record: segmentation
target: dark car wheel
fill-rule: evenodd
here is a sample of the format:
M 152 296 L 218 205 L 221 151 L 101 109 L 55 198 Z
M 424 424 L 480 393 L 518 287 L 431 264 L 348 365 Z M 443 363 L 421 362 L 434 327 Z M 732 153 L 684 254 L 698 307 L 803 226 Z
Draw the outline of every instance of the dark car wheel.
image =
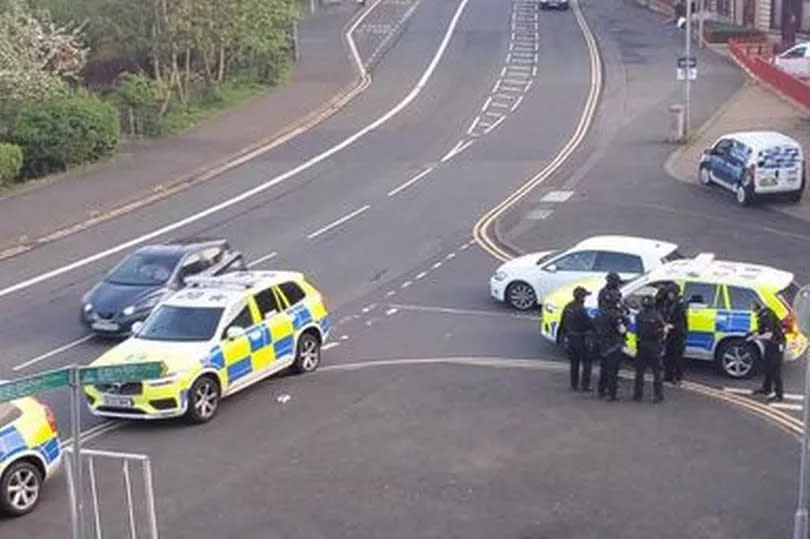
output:
M 321 344 L 319 338 L 314 333 L 304 333 L 301 336 L 296 347 L 296 355 L 294 363 L 294 370 L 298 373 L 307 373 L 315 371 L 319 367 L 321 356 Z
M 537 305 L 537 298 L 533 287 L 527 283 L 522 281 L 517 281 L 510 284 L 507 288 L 505 293 L 507 302 L 515 308 L 521 311 L 529 310 Z

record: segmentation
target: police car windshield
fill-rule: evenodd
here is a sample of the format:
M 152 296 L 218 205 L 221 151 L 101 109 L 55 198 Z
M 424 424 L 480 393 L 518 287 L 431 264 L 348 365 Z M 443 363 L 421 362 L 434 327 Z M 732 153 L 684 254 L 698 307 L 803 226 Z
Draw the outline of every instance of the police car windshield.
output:
M 9 402 L 0 403 L 0 428 L 5 426 L 19 418 L 21 414 L 20 410 L 13 404 Z
M 148 319 L 145 325 L 136 336 L 140 339 L 167 341 L 206 341 L 213 338 L 224 309 L 217 307 L 186 307 L 162 305 Z
M 131 286 L 157 286 L 165 283 L 171 276 L 180 258 L 180 255 L 161 253 L 135 253 L 125 258 L 117 267 L 115 267 L 105 279 L 108 283 Z

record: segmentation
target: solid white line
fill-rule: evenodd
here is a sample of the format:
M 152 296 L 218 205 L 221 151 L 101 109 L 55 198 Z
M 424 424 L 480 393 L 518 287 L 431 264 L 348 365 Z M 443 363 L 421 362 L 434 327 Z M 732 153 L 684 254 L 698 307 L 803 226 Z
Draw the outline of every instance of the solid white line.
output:
M 407 181 L 388 193 L 387 196 L 390 197 L 395 195 L 407 188 L 421 179 L 426 176 L 434 170 L 432 166 L 431 168 L 426 169 Z
M 492 100 L 492 96 L 488 96 L 483 105 L 481 108 L 481 110 L 482 112 L 487 109 Z
M 83 442 L 89 441 L 103 434 L 116 429 L 123 425 L 123 422 L 105 420 L 101 423 L 81 432 L 81 438 Z M 64 448 L 72 446 L 73 439 L 71 436 L 59 441 Z
M 533 80 L 529 80 L 528 84 L 526 86 L 523 91 L 524 93 L 528 93 L 528 92 L 532 86 L 534 81 Z
M 32 359 L 13 367 L 12 370 L 17 371 L 21 370 L 68 350 L 80 345 L 81 344 L 88 341 L 94 337 L 90 334 L 71 342 L 51 350 Z
M 519 85 L 524 84 L 526 84 L 527 81 L 523 80 L 511 79 L 504 79 L 505 84 L 506 83 Z
M 501 81 L 499 78 L 495 83 L 492 89 L 491 93 L 496 93 L 500 87 Z
M 456 155 L 462 152 L 475 142 L 474 140 L 470 140 L 466 141 L 459 141 L 454 148 L 449 151 L 446 155 L 441 158 L 440 162 L 444 163 Z M 489 112 L 486 114 L 490 114 Z
M 768 406 L 779 409 L 798 411 L 803 409 L 803 404 L 793 404 L 787 403 L 773 402 L 768 404 Z
M 371 205 L 366 205 L 348 214 L 325 226 L 308 235 L 306 239 L 313 239 L 353 218 L 370 209 Z
M 463 315 L 518 319 L 536 321 L 538 316 L 525 315 L 523 314 L 504 312 L 497 312 L 481 310 L 464 309 L 433 306 L 406 304 L 391 304 L 391 308 L 396 308 L 404 311 L 427 312 L 446 314 Z
M 175 222 L 82 259 L 17 283 L 0 290 L 0 298 L 34 285 L 85 266 L 198 221 L 253 197 L 280 183 L 285 181 L 318 164 L 353 144 L 362 137 L 384 124 L 408 106 L 422 91 L 430 79 L 443 56 L 455 31 L 459 20 L 470 0 L 461 0 L 450 22 L 439 46 L 423 74 L 408 94 L 395 106 L 379 118 L 357 132 L 325 151 L 318 154 L 296 167 L 236 196 Z
M 476 116 L 473 120 L 470 126 L 467 131 L 468 134 L 472 134 L 471 133 L 475 128 L 480 120 L 480 116 Z
M 345 35 L 346 38 L 355 63 L 360 72 L 362 78 L 366 78 L 368 74 L 364 64 L 363 63 L 356 45 L 352 36 L 356 29 L 383 0 L 377 0 L 357 19 L 347 31 Z
M 723 391 L 736 394 L 743 395 L 753 395 L 753 390 L 744 388 L 726 387 L 722 387 Z M 784 393 L 784 398 L 790 400 L 804 400 L 804 396 L 802 394 Z
M 247 268 L 251 268 L 257 265 L 274 258 L 279 254 L 274 251 L 255 260 L 247 264 Z
M 520 95 L 514 104 L 513 104 L 511 108 L 511 112 L 514 112 L 523 100 L 523 95 L 521 95 L 521 97 Z
M 512 91 L 518 93 L 520 93 L 525 92 L 528 87 L 526 88 L 517 88 L 512 86 L 508 86 L 502 85 L 501 88 L 502 89 L 506 91 Z
M 327 350 L 340 346 L 340 343 L 338 342 L 333 342 L 335 341 L 325 344 L 322 348 L 323 351 Z
M 486 129 L 486 133 L 488 133 L 496 128 L 499 124 L 505 120 L 505 116 L 501 116 L 503 117 L 498 118 L 495 122 Z
M 506 74 L 507 68 L 508 67 L 503 67 L 500 74 L 500 77 L 502 77 Z

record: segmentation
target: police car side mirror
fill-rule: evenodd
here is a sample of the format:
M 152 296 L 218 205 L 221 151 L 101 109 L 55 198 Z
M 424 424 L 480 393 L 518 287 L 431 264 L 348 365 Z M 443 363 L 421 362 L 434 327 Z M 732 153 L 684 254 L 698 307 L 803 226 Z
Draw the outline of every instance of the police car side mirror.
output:
M 556 264 L 550 264 L 542 268 L 546 271 L 551 272 L 549 273 L 554 273 L 556 272 L 558 268 L 557 268 Z
M 244 335 L 245 333 L 245 329 L 241 327 L 237 326 L 232 326 L 227 329 L 226 334 L 226 338 L 229 340 L 234 340 Z

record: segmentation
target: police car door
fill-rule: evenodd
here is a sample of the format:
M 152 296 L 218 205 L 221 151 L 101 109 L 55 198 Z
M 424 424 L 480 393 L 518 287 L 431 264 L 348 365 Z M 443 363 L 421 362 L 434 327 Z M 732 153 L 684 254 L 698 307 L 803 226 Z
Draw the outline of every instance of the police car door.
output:
M 713 359 L 714 348 L 716 343 L 716 305 L 718 300 L 720 289 L 716 284 L 696 281 L 687 281 L 684 286 L 683 295 L 684 300 L 687 304 L 687 334 L 685 355 L 698 358 Z
M 244 385 L 254 373 L 252 361 L 252 346 L 248 336 L 252 327 L 257 321 L 254 315 L 254 311 L 249 303 L 245 303 L 239 306 L 239 312 L 225 328 L 222 334 L 220 346 L 222 354 L 222 364 L 221 368 L 224 372 L 222 377 L 226 382 L 226 387 L 224 393 L 230 391 L 236 385 Z
M 263 370 L 277 371 L 289 364 L 292 358 L 294 335 L 292 319 L 285 311 L 283 301 L 275 287 L 270 287 L 255 294 L 253 298 L 262 321 L 257 327 L 254 337 L 256 341 L 256 348 L 262 350 L 254 356 L 254 365 Z

